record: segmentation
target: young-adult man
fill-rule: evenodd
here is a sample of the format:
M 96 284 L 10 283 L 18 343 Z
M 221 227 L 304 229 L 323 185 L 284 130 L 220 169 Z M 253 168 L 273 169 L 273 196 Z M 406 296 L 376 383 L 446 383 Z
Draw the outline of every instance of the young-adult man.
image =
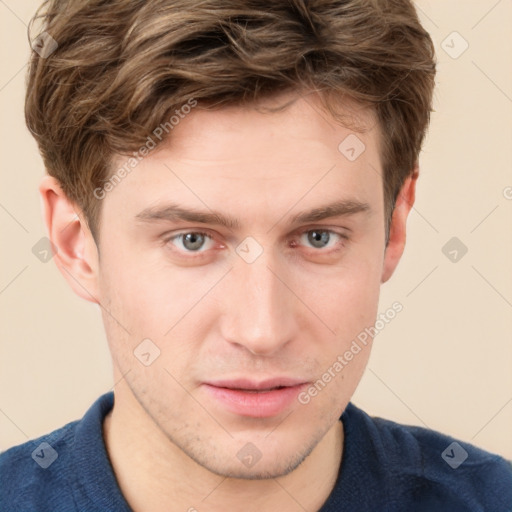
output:
M 512 510 L 512 468 L 503 458 L 436 432 L 370 417 L 349 402 L 368 363 L 372 340 L 360 335 L 376 322 L 380 285 L 391 277 L 404 250 L 407 216 L 414 202 L 419 153 L 430 115 L 435 68 L 432 44 L 409 0 L 276 2 L 220 0 L 197 2 L 163 0 L 110 2 L 73 0 L 48 2 L 44 15 L 45 29 L 31 63 L 26 102 L 27 124 L 38 141 L 48 172 L 40 187 L 49 236 L 56 248 L 55 261 L 75 293 L 100 305 L 114 368 L 115 392 L 102 395 L 81 420 L 1 454 L 2 510 L 267 511 L 405 511 Z

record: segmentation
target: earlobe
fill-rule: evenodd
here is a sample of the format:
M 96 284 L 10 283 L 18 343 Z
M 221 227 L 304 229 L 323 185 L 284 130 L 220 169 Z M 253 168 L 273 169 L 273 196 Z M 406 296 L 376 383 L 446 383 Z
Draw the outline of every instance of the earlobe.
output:
M 405 181 L 397 197 L 390 225 L 389 234 L 389 240 L 386 247 L 381 282 L 384 283 L 392 276 L 404 251 L 406 239 L 406 222 L 410 211 L 415 201 L 415 191 L 416 183 L 419 173 L 417 165 L 413 172 Z
M 43 216 L 49 238 L 56 248 L 54 259 L 59 269 L 73 290 L 81 297 L 92 302 L 99 303 L 97 276 L 98 276 L 98 257 L 97 248 L 93 237 L 82 213 L 76 205 L 68 199 L 57 180 L 51 176 L 45 176 L 40 183 L 39 190 L 43 208 Z

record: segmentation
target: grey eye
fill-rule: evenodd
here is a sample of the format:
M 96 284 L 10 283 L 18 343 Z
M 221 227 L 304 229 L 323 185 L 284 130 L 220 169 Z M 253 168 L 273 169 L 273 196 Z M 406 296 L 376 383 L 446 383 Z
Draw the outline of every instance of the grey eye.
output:
M 326 230 L 311 230 L 307 232 L 308 242 L 314 247 L 320 249 L 325 248 L 328 244 L 331 238 L 331 232 Z
M 195 232 L 188 232 L 186 233 L 182 233 L 175 236 L 170 240 L 174 241 L 178 241 L 178 247 L 186 252 L 203 252 L 199 250 L 204 247 L 206 241 L 212 238 L 205 233 Z
M 183 241 L 183 245 L 186 249 L 194 251 L 200 249 L 204 242 L 205 236 L 199 233 L 189 233 L 184 236 Z

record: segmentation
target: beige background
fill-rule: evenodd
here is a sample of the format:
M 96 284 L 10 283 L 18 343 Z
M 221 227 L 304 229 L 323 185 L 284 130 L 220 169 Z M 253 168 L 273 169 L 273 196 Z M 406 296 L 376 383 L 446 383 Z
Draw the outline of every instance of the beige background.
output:
M 408 243 L 402 262 L 391 282 L 383 286 L 380 310 L 384 311 L 397 299 L 405 308 L 378 336 L 366 373 L 352 401 L 368 412 L 404 423 L 428 426 L 512 459 L 512 231 L 511 227 L 512 197 L 512 37 L 512 2 L 508 0 L 418 0 L 421 19 L 435 41 L 439 63 L 438 82 L 431 128 L 422 156 L 417 202 L 410 217 Z M 92 402 L 102 393 L 112 388 L 111 364 L 98 307 L 75 297 L 52 262 L 41 263 L 31 249 L 44 234 L 37 185 L 44 171 L 35 144 L 24 124 L 23 103 L 25 64 L 29 54 L 25 26 L 38 5 L 38 1 L 0 0 L 0 43 L 1 165 L 0 222 L 2 244 L 0 272 L 0 450 L 43 434 L 81 417 Z M 441 248 L 455 235 L 469 248 L 467 254 L 455 264 L 444 255 Z M 454 55 L 464 48 L 456 30 L 470 47 L 456 59 L 449 56 L 443 47 Z

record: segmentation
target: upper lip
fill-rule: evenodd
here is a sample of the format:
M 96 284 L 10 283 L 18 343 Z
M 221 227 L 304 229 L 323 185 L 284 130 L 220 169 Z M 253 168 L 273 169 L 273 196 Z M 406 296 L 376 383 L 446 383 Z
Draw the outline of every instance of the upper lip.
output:
M 277 377 L 258 381 L 243 379 L 218 380 L 205 382 L 205 384 L 216 387 L 223 388 L 243 390 L 267 390 L 280 387 L 289 387 L 301 385 L 306 383 L 306 381 L 294 378 L 284 377 Z

